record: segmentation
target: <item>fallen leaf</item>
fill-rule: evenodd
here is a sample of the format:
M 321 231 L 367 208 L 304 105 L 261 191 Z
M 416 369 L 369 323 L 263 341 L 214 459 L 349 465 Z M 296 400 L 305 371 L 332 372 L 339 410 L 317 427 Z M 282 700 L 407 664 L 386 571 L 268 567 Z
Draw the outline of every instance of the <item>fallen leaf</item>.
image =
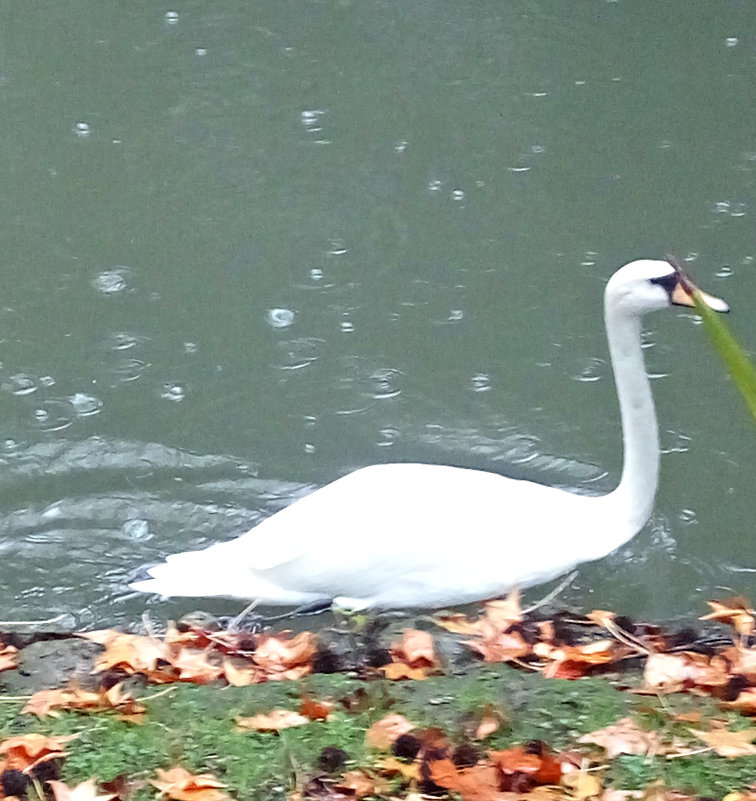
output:
M 435 667 L 437 663 L 432 635 L 428 632 L 414 629 L 404 629 L 402 641 L 392 644 L 391 651 L 393 656 L 413 667 Z
M 544 675 L 549 678 L 565 678 L 572 679 L 582 677 L 593 667 L 614 662 L 624 654 L 625 650 L 612 639 L 603 639 L 579 646 L 556 646 L 544 642 L 536 643 L 533 647 L 533 653 L 548 662 Z
M 602 729 L 586 734 L 579 738 L 578 742 L 599 745 L 606 750 L 608 759 L 612 759 L 621 754 L 640 755 L 654 755 L 661 752 L 661 742 L 657 732 L 641 730 L 630 717 L 626 717 Z
M 596 797 L 600 795 L 602 791 L 602 785 L 599 777 L 594 773 L 588 773 L 582 770 L 566 773 L 562 779 L 562 784 L 571 790 L 573 798 L 577 801 L 585 801 L 585 799 Z
M 210 774 L 191 774 L 179 765 L 167 770 L 157 769 L 158 778 L 149 780 L 151 784 L 159 790 L 159 794 L 178 801 L 226 801 L 228 795 L 221 790 L 227 786 Z
M 256 715 L 237 719 L 236 724 L 239 729 L 263 732 L 276 732 L 282 729 L 304 725 L 311 722 L 310 718 L 290 710 L 280 709 L 275 709 L 268 713 Z
M 376 786 L 373 779 L 360 770 L 353 770 L 346 773 L 338 780 L 334 786 L 338 790 L 346 790 L 356 798 L 360 799 L 368 795 L 376 794 Z
M 395 713 L 386 716 L 372 725 L 367 731 L 365 735 L 365 742 L 367 746 L 382 750 L 387 750 L 402 735 L 408 733 L 416 727 L 403 716 Z
M 726 705 L 737 710 L 746 715 L 756 715 L 756 688 L 752 687 L 742 690 L 734 700 Z
M 17 656 L 18 652 L 16 648 L 7 644 L 6 646 L 0 646 L 0 672 L 17 668 Z
M 747 637 L 753 634 L 756 629 L 755 611 L 744 598 L 736 597 L 723 602 L 719 601 L 707 601 L 708 605 L 712 608 L 712 612 L 700 618 L 702 620 L 715 620 L 732 625 L 741 636 Z
M 488 754 L 493 764 L 497 766 L 504 774 L 521 773 L 534 775 L 538 772 L 541 766 L 541 758 L 538 754 L 529 753 L 521 746 L 515 746 L 510 748 L 499 751 L 493 751 Z
M 251 685 L 260 682 L 260 670 L 248 661 L 242 662 L 239 660 L 226 657 L 223 661 L 223 674 L 230 685 L 238 687 Z
M 87 691 L 77 687 L 48 690 L 39 690 L 33 694 L 23 709 L 23 713 L 35 714 L 39 717 L 52 716 L 58 716 L 61 710 L 72 710 L 89 712 L 107 710 L 117 710 L 124 715 L 137 716 L 145 712 L 145 708 L 127 693 L 123 692 L 123 683 L 118 683 L 106 691 Z
M 102 645 L 105 651 L 96 658 L 92 672 L 96 673 L 117 668 L 129 673 L 142 673 L 149 674 L 154 672 L 159 661 L 170 662 L 170 650 L 166 643 L 147 636 L 119 632 L 115 630 L 104 630 L 79 634 L 79 636 Z
M 208 658 L 209 654 L 208 649 L 200 651 L 187 648 L 180 648 L 176 654 L 171 656 L 170 661 L 171 666 L 178 671 L 178 680 L 199 684 L 206 684 L 215 680 L 223 674 L 223 668 L 218 664 L 210 662 Z
M 64 757 L 66 753 L 64 745 L 74 739 L 77 735 L 46 736 L 36 733 L 29 733 L 8 738 L 0 742 L 0 753 L 6 756 L 5 768 L 26 771 L 43 762 Z
M 418 680 L 425 680 L 428 676 L 428 669 L 423 667 L 414 668 L 402 662 L 392 662 L 378 668 L 384 675 L 386 679 L 394 681 L 403 679 Z
M 311 663 L 317 647 L 315 635 L 310 632 L 304 631 L 293 637 L 288 636 L 289 632 L 262 637 L 253 655 L 253 660 L 264 672 L 268 679 L 297 679 L 311 672 Z
M 521 593 L 519 587 L 514 587 L 504 599 L 498 599 L 489 601 L 484 604 L 484 608 L 487 619 L 495 625 L 499 630 L 503 631 L 510 627 L 513 623 L 521 622 L 523 618 L 521 606 Z
M 499 773 L 495 765 L 489 764 L 479 764 L 469 768 L 459 768 L 448 758 L 429 762 L 427 766 L 429 777 L 434 783 L 461 796 L 464 801 L 499 801 L 501 794 L 499 787 Z
M 106 793 L 102 794 L 98 793 L 96 781 L 93 777 L 88 780 L 83 782 L 72 788 L 61 781 L 53 780 L 49 780 L 47 783 L 52 789 L 55 801 L 110 801 L 117 796 L 112 793 Z
M 644 667 L 644 678 L 646 686 L 656 691 L 673 692 L 692 685 L 708 687 L 726 686 L 730 679 L 727 660 L 719 656 L 709 657 L 703 654 L 686 651 L 673 654 L 656 653 L 649 656 Z
M 329 700 L 325 700 L 317 701 L 305 695 L 301 699 L 299 713 L 312 720 L 327 720 L 333 707 L 333 702 Z
M 467 641 L 464 643 L 482 655 L 485 662 L 507 662 L 527 656 L 533 651 L 531 647 L 517 630 L 512 632 L 495 632 L 490 636 L 486 636 L 480 640 Z
M 417 761 L 409 762 L 404 762 L 392 756 L 380 761 L 376 763 L 376 767 L 383 775 L 392 776 L 399 774 L 405 779 L 411 781 L 420 781 L 421 777 L 421 766 Z
M 752 742 L 756 737 L 756 729 L 750 729 L 732 731 L 725 729 L 713 729 L 709 731 L 690 729 L 689 731 L 712 748 L 718 755 L 729 758 L 733 758 L 752 755 L 756 754 L 756 747 Z
M 478 740 L 482 740 L 489 736 L 499 729 L 500 723 L 499 719 L 492 716 L 484 716 L 481 720 L 476 729 L 473 737 Z

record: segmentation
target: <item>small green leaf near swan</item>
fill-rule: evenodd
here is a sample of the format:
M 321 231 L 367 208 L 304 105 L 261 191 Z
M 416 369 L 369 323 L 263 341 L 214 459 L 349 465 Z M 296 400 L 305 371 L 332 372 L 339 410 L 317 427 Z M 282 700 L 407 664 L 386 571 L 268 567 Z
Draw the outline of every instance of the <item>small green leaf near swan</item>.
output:
M 711 310 L 703 300 L 697 287 L 691 285 L 693 299 L 697 313 L 701 316 L 706 330 L 714 346 L 743 397 L 751 413 L 756 421 L 756 368 L 746 353 L 737 341 L 726 324 L 715 312 Z

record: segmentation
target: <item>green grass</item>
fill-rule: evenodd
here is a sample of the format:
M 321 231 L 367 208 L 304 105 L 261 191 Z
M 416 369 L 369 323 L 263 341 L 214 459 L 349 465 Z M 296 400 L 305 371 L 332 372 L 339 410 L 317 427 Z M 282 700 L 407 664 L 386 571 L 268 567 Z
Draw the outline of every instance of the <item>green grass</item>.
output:
M 486 748 L 501 748 L 539 738 L 555 749 L 574 746 L 578 736 L 632 714 L 641 724 L 700 746 L 686 729 L 692 724 L 670 723 L 671 713 L 699 709 L 705 718 L 727 719 L 732 727 L 748 726 L 747 719 L 723 713 L 714 700 L 672 695 L 661 700 L 618 691 L 608 679 L 554 680 L 500 666 L 477 665 L 465 676 L 440 676 L 421 682 L 363 682 L 343 676 L 312 676 L 302 683 L 275 682 L 243 688 L 219 686 L 172 685 L 166 693 L 151 685 L 142 692 L 149 713 L 143 726 L 126 723 L 110 713 L 89 715 L 70 713 L 42 720 L 20 713 L 22 702 L 0 703 L 0 738 L 32 730 L 50 734 L 77 733 L 63 766 L 63 779 L 72 784 L 94 776 L 105 782 L 121 774 L 148 779 L 158 767 L 167 768 L 177 763 L 193 771 L 211 771 L 228 784 L 233 795 L 241 801 L 284 798 L 298 778 L 317 768 L 318 757 L 324 746 L 338 746 L 350 756 L 349 767 L 368 766 L 375 755 L 364 747 L 364 730 L 391 711 L 401 713 L 420 726 L 437 726 L 459 743 L 465 739 L 463 721 L 490 705 L 497 709 L 506 723 L 484 743 Z M 626 789 L 640 789 L 661 778 L 667 786 L 705 796 L 722 797 L 726 792 L 743 788 L 756 776 L 756 758 L 725 759 L 708 754 L 671 760 L 621 756 L 602 775 L 606 785 Z M 236 731 L 234 719 L 279 707 L 296 709 L 301 692 L 338 699 L 360 690 L 368 693 L 364 711 L 350 712 L 337 703 L 332 720 L 285 730 L 277 735 Z M 137 801 L 155 796 L 149 785 L 138 793 Z

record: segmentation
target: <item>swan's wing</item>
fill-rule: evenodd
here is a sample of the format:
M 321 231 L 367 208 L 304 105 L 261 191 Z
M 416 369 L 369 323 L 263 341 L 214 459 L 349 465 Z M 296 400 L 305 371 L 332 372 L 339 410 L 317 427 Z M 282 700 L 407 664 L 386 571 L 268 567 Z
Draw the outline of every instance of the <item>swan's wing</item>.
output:
M 225 545 L 255 573 L 276 584 L 305 591 L 361 597 L 379 591 L 392 577 L 406 582 L 423 581 L 433 572 L 441 582 L 444 571 L 458 575 L 480 576 L 489 572 L 494 582 L 504 573 L 523 576 L 541 571 L 544 558 L 565 560 L 559 551 L 567 549 L 563 539 L 551 545 L 551 554 L 544 553 L 547 520 L 552 525 L 562 517 L 559 504 L 570 503 L 577 496 L 533 483 L 508 479 L 486 472 L 442 466 L 401 464 L 368 467 L 346 476 L 287 507 L 235 541 Z M 533 529 L 538 529 L 538 538 L 532 538 Z

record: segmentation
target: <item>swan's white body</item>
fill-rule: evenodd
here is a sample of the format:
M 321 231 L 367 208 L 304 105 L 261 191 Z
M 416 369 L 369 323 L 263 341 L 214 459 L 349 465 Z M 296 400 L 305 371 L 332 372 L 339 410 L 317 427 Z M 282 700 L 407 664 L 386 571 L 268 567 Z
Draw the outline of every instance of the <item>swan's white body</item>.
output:
M 633 537 L 650 518 L 658 481 L 659 449 L 656 417 L 640 344 L 642 314 L 670 305 L 679 274 L 666 262 L 643 260 L 630 263 L 615 273 L 605 291 L 605 321 L 620 407 L 624 447 L 624 467 L 618 487 L 604 496 L 591 497 L 477 470 L 426 464 L 385 464 L 357 470 L 299 500 L 236 539 L 198 551 L 175 554 L 148 571 L 152 578 L 132 584 L 135 589 L 170 596 L 219 596 L 259 600 L 262 604 L 299 605 L 328 601 L 349 609 L 443 606 L 494 597 L 516 585 L 528 586 L 551 579 L 580 563 L 603 557 Z M 727 304 L 707 297 L 711 307 L 724 312 Z M 686 303 L 681 294 L 674 301 Z

